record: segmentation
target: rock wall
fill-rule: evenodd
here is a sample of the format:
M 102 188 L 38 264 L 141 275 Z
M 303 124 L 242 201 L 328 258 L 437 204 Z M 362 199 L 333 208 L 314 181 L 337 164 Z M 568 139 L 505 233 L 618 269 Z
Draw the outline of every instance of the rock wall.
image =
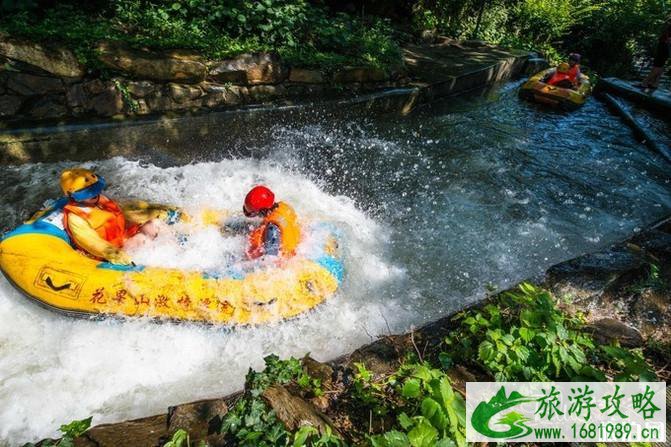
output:
M 528 53 L 505 50 L 476 41 L 455 43 L 447 40 L 441 43 L 414 47 L 405 53 L 406 68 L 392 72 L 372 67 L 342 67 L 333 72 L 290 66 L 274 53 L 243 54 L 227 60 L 208 60 L 193 52 L 182 50 L 155 52 L 127 48 L 111 42 L 102 42 L 95 48 L 101 70 L 86 70 L 67 49 L 45 46 L 0 36 L 0 123 L 5 122 L 5 127 L 16 127 L 15 123 L 96 117 L 105 118 L 217 109 L 282 100 L 289 102 L 306 99 L 340 97 L 398 87 L 415 87 L 423 90 L 425 99 L 456 93 L 509 77 L 522 72 Z M 413 70 L 414 58 L 419 56 L 423 64 Z
M 116 73 L 110 77 L 86 72 L 71 52 L 61 48 L 44 48 L 38 45 L 6 38 L 0 42 L 0 120 L 9 121 L 88 117 L 137 116 L 174 111 L 191 111 L 265 102 L 283 98 L 296 98 L 342 92 L 343 88 L 349 91 L 375 90 L 404 83 L 402 72 L 388 73 L 380 69 L 363 67 L 344 67 L 336 72 L 329 74 L 316 70 L 288 66 L 274 53 L 243 54 L 232 59 L 209 61 L 192 52 L 182 51 L 151 52 L 126 48 L 110 43 L 101 43 L 96 50 L 100 64 L 107 69 L 100 73 Z

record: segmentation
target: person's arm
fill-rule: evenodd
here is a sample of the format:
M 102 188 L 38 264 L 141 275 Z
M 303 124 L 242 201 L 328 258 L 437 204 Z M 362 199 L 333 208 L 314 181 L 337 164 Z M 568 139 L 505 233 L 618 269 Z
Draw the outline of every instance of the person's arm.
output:
M 274 255 L 276 256 L 280 254 L 281 236 L 281 229 L 276 225 L 271 223 L 268 224 L 264 233 L 264 255 Z
M 116 264 L 131 264 L 130 258 L 121 250 L 112 245 L 100 237 L 96 232 L 83 218 L 71 213 L 68 217 L 68 227 L 70 233 L 76 244 L 87 252 L 94 256 Z

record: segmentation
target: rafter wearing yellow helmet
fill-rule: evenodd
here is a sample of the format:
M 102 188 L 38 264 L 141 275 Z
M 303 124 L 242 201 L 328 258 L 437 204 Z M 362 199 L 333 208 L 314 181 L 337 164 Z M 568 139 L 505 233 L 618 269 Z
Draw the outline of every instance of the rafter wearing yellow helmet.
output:
M 104 179 L 89 169 L 81 168 L 64 170 L 61 176 L 61 188 L 69 200 L 63 209 L 63 224 L 74 245 L 91 256 L 111 262 L 121 264 L 130 264 L 131 260 L 122 248 L 130 242 L 134 245 L 141 245 L 149 239 L 155 238 L 159 230 L 158 223 L 153 220 L 155 216 L 151 213 L 147 213 L 144 217 L 136 212 L 132 221 L 128 220 L 120 206 L 116 202 L 101 194 L 107 184 Z

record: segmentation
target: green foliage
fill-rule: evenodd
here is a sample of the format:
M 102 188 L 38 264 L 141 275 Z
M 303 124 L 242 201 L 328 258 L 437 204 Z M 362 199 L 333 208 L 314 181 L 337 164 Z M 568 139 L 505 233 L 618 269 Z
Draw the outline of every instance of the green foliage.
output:
M 136 113 L 139 109 L 138 101 L 134 99 L 128 90 L 127 86 L 119 80 L 115 80 L 114 83 L 116 89 L 121 93 L 124 103 L 128 108 L 131 112 Z
M 307 429 L 297 432 L 294 438 L 260 397 L 269 386 L 276 384 L 285 385 L 291 383 L 295 384 L 308 393 L 319 396 L 322 392 L 320 381 L 309 376 L 303 369 L 300 361 L 294 358 L 286 360 L 280 360 L 275 354 L 264 358 L 266 366 L 262 372 L 249 371 L 246 380 L 246 393 L 224 417 L 220 432 L 225 433 L 239 446 L 257 446 L 264 447 L 292 445 L 304 445 L 299 442 L 322 446 L 339 445 L 334 442 L 340 442 L 330 433 L 326 433 L 322 436 L 318 437 Z
M 595 348 L 591 338 L 577 330 L 582 325 L 578 318 L 568 317 L 558 309 L 550 293 L 528 284 L 521 284 L 519 292 L 510 292 L 500 295 L 498 303 L 486 305 L 482 310 L 467 311 L 458 316 L 461 328 L 445 340 L 455 360 L 466 362 L 470 359 L 475 359 L 499 381 L 536 381 L 569 380 L 580 376 L 603 380 L 604 376 L 589 365 L 587 353 Z
M 665 19 L 671 12 L 671 4 L 666 0 L 615 0 L 603 1 L 591 0 L 594 7 L 590 14 L 573 27 L 568 36 L 568 40 L 575 48 L 590 57 L 592 67 L 600 71 L 607 71 L 613 73 L 623 72 L 629 69 L 632 61 L 635 57 L 650 56 L 655 47 Z
M 414 7 L 413 25 L 417 30 L 434 29 L 446 35 L 457 38 L 476 38 L 512 47 L 540 51 L 552 62 L 556 62 L 570 52 L 581 52 L 592 68 L 606 72 L 617 72 L 630 68 L 635 57 L 649 55 L 655 44 L 664 20 L 671 11 L 671 6 L 667 0 L 496 0 L 419 0 Z
M 246 52 L 275 50 L 293 64 L 328 68 L 346 64 L 390 67 L 400 63 L 400 51 L 389 24 L 381 19 L 366 19 L 343 14 L 331 15 L 326 8 L 303 0 L 224 0 L 175 0 L 164 2 L 156 2 L 145 0 L 115 0 L 108 2 L 106 8 L 88 9 L 71 0 L 47 6 L 39 14 L 29 8 L 16 8 L 0 16 L 0 31 L 42 42 L 59 42 L 73 49 L 82 62 L 93 68 L 100 68 L 94 54 L 95 44 L 102 40 L 119 41 L 136 48 L 145 47 L 155 49 L 183 48 L 196 50 L 211 58 L 223 58 Z
M 182 429 L 178 429 L 173 435 L 169 442 L 165 443 L 163 447 L 190 447 L 190 441 L 188 433 Z
M 84 434 L 91 426 L 92 417 L 91 417 L 80 420 L 75 420 L 67 424 L 61 425 L 59 429 L 62 435 L 61 439 L 57 441 L 47 441 L 42 443 L 40 447 L 74 447 L 74 439 Z M 31 443 L 27 443 L 22 447 L 35 447 L 35 445 Z
M 249 396 L 242 399 L 227 413 L 222 422 L 221 431 L 233 438 L 238 446 L 257 446 L 266 447 L 287 445 L 289 438 L 289 434 L 282 423 L 276 418 L 275 413 L 267 407 L 260 397 Z
M 498 296 L 495 302 L 480 309 L 466 311 L 456 317 L 460 327 L 444 340 L 448 347 L 450 360 L 467 364 L 475 362 L 494 376 L 497 381 L 512 381 L 605 380 L 604 372 L 591 366 L 599 362 L 616 369 L 617 379 L 647 379 L 652 375 L 647 364 L 640 354 L 617 347 L 607 347 L 597 348 L 590 335 L 583 331 L 583 323 L 580 317 L 570 316 L 561 311 L 557 306 L 553 296 L 547 291 L 525 283 L 519 286 L 519 292 L 508 292 Z
M 357 369 L 353 379 L 351 394 L 353 398 L 372 411 L 377 415 L 384 415 L 388 413 L 389 409 L 385 400 L 387 383 L 376 381 L 374 375 L 361 363 L 355 363 L 354 365 Z
M 370 437 L 369 441 L 373 447 L 400 447 L 465 446 L 465 404 L 463 398 L 453 391 L 448 376 L 440 370 L 432 368 L 427 363 L 403 365 L 396 374 L 386 380 L 388 411 L 395 413 L 398 426 L 394 429 L 383 434 Z
M 293 437 L 293 442 L 290 444 L 294 447 L 302 447 L 306 446 L 317 447 L 338 447 L 345 446 L 345 443 L 339 438 L 333 435 L 331 429 L 327 426 L 325 430 L 325 433 L 320 435 L 318 430 L 311 426 L 306 425 L 299 428 L 295 433 Z

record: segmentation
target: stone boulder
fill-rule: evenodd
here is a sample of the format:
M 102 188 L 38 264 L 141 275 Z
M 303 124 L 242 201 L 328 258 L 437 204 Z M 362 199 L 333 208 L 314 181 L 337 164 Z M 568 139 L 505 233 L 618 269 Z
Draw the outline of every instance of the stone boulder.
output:
M 277 54 L 273 53 L 254 53 L 250 54 L 243 54 L 229 60 L 225 60 L 214 63 L 210 69 L 208 79 L 219 82 L 230 82 L 236 84 L 250 85 L 263 84 L 277 84 L 285 80 L 288 74 L 286 68 Z
M 289 82 L 312 84 L 320 84 L 325 82 L 324 76 L 322 72 L 318 70 L 313 70 L 298 68 L 291 68 L 289 76 Z
M 144 80 L 146 81 L 131 81 L 126 83 L 126 87 L 129 93 L 137 98 L 143 98 L 155 92 L 157 88 L 156 84 L 152 82 Z
M 274 385 L 269 387 L 263 392 L 262 397 L 264 400 L 275 413 L 277 417 L 285 426 L 287 430 L 294 431 L 305 425 L 309 425 L 317 429 L 321 433 L 326 432 L 326 427 L 330 427 L 332 431 L 336 436 L 340 436 L 338 432 L 333 426 L 331 421 L 326 416 L 322 414 L 311 404 L 300 397 L 292 394 L 284 387 L 280 385 Z
M 379 82 L 387 80 L 388 77 L 384 70 L 373 67 L 346 67 L 335 73 L 334 80 L 337 83 L 354 83 Z
M 124 103 L 122 95 L 114 85 L 110 84 L 101 92 L 92 98 L 90 102 L 90 108 L 97 114 L 101 116 L 113 116 L 121 113 L 124 109 Z
M 636 329 L 616 319 L 610 318 L 603 318 L 589 325 L 587 329 L 592 332 L 595 339 L 599 344 L 608 344 L 612 341 L 618 341 L 621 346 L 629 348 L 637 348 L 643 346 L 644 340 L 640 332 Z
M 85 70 L 71 51 L 61 48 L 44 46 L 39 44 L 7 38 L 0 35 L 0 54 L 8 58 L 37 68 L 53 75 L 68 78 L 79 78 L 85 75 Z
M 38 76 L 31 74 L 16 72 L 8 72 L 6 75 L 6 88 L 11 91 L 20 95 L 25 96 L 43 95 L 53 93 L 64 93 L 64 88 L 62 82 L 58 78 L 43 76 Z
M 237 105 L 241 103 L 243 99 L 242 97 L 247 94 L 247 87 L 230 86 L 226 86 L 208 83 L 204 83 L 200 85 L 204 90 L 206 95 L 204 99 L 204 105 L 209 108 L 224 106 Z
M 169 434 L 181 429 L 186 430 L 189 434 L 191 441 L 195 443 L 197 441 L 207 441 L 208 445 L 213 445 L 219 443 L 223 443 L 223 436 L 217 432 L 221 426 L 223 416 L 229 411 L 225 399 L 209 399 L 176 406 L 169 408 L 167 421 Z
M 139 50 L 134 50 L 115 44 L 105 42 L 98 45 L 97 50 L 99 60 L 108 67 L 128 74 L 136 78 L 163 81 L 173 81 L 183 83 L 197 83 L 203 81 L 207 73 L 207 68 L 201 58 L 193 54 L 179 51 L 163 52 L 154 52 Z
M 32 118 L 38 120 L 45 119 L 60 118 L 67 115 L 67 109 L 65 103 L 65 99 L 64 95 L 50 95 L 48 96 L 40 97 L 30 103 L 27 109 L 27 115 Z
M 10 117 L 16 114 L 20 109 L 23 102 L 23 98 L 19 96 L 13 95 L 0 95 L 0 117 Z
M 118 447 L 122 446 L 145 447 L 155 447 L 163 444 L 161 440 L 167 438 L 169 434 L 167 428 L 167 415 L 162 415 L 147 417 L 115 424 L 102 424 L 89 429 L 86 433 L 75 440 L 74 447 Z
M 169 93 L 171 98 L 175 101 L 179 103 L 183 103 L 203 96 L 203 92 L 198 86 L 180 84 L 170 83 L 168 86 Z

